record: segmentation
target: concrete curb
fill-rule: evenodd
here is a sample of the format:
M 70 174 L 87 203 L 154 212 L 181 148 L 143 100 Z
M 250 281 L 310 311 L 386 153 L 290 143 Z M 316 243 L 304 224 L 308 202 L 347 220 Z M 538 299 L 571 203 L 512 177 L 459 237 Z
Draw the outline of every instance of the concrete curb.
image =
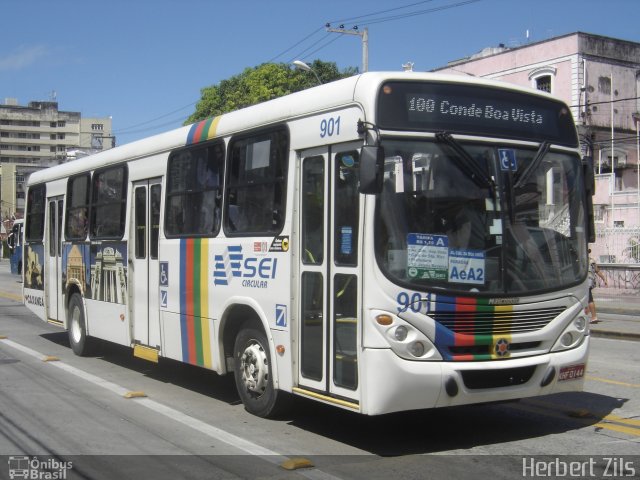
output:
M 590 334 L 595 337 L 604 338 L 629 340 L 640 341 L 640 333 L 627 332 L 611 331 L 605 330 L 591 329 Z

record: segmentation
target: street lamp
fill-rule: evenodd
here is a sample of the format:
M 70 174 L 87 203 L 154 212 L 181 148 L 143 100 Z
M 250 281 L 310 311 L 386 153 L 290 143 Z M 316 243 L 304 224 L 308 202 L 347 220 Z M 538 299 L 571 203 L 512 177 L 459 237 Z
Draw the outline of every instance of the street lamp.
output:
M 292 63 L 296 68 L 305 71 L 312 72 L 315 76 L 317 80 L 319 85 L 322 85 L 322 81 L 320 79 L 318 75 L 309 65 L 304 62 L 300 60 L 294 60 Z

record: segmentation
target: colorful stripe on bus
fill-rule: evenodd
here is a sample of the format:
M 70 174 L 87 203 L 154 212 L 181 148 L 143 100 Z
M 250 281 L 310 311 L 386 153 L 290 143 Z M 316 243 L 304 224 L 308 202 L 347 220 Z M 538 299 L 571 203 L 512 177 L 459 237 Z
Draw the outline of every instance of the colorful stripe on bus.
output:
M 180 243 L 180 323 L 183 361 L 195 365 L 211 368 L 212 364 L 211 345 L 211 335 L 209 323 L 210 316 L 209 312 L 208 251 L 208 239 L 182 239 Z
M 480 299 L 465 297 L 450 297 L 437 295 L 437 301 L 431 305 L 436 308 L 433 313 L 460 313 L 460 318 L 454 316 L 453 325 L 457 322 L 464 322 L 465 330 L 474 330 L 473 325 L 478 320 L 473 314 L 483 315 L 481 329 L 484 333 L 469 334 L 456 332 L 436 321 L 436 328 L 435 343 L 446 361 L 471 361 L 504 359 L 509 358 L 509 346 L 512 340 L 510 332 L 511 319 L 509 315 L 502 319 L 499 314 L 513 311 L 513 305 L 490 305 L 486 299 Z M 487 318 L 493 318 L 487 326 Z
M 191 126 L 187 138 L 187 145 L 195 144 L 201 142 L 214 138 L 216 135 L 217 127 L 220 120 L 221 116 L 217 116 L 196 123 Z

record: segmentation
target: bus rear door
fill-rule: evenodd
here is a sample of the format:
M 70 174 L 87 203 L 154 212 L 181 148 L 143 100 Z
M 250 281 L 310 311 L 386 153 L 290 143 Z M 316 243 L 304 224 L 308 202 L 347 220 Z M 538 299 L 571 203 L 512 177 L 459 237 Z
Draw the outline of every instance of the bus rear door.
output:
M 162 187 L 160 178 L 156 178 L 133 183 L 133 210 L 130 240 L 129 265 L 129 286 L 132 290 L 130 310 L 133 326 L 134 355 L 156 362 L 161 343 L 160 334 L 159 307 L 161 303 L 159 285 L 160 271 L 158 257 L 161 193 Z
M 49 197 L 47 201 L 48 207 L 48 221 L 46 234 L 48 235 L 45 251 L 45 265 L 44 272 L 45 276 L 44 281 L 46 292 L 46 310 L 47 320 L 53 323 L 61 324 L 65 318 L 62 293 L 62 220 L 64 208 L 64 201 L 62 196 Z

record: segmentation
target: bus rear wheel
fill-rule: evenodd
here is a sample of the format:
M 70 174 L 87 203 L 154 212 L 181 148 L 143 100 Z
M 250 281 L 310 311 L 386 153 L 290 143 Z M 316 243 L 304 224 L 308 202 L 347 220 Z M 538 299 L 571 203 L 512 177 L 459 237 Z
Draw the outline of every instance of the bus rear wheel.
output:
M 236 338 L 234 348 L 234 373 L 235 381 L 238 392 L 246 410 L 250 413 L 260 417 L 271 418 L 277 416 L 285 411 L 289 404 L 289 397 L 286 393 L 274 388 L 269 345 L 265 335 L 262 331 L 252 328 L 240 330 Z
M 68 316 L 67 320 L 69 340 L 71 348 L 76 355 L 85 356 L 89 354 L 91 349 L 90 340 L 87 335 L 83 303 L 80 295 L 76 293 L 71 296 L 68 307 Z

